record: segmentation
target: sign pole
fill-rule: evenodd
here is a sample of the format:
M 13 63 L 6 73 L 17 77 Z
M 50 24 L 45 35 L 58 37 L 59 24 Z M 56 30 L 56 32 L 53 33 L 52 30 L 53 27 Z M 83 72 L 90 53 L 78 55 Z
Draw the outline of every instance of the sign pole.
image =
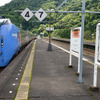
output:
M 82 7 L 82 21 L 81 26 L 82 28 L 81 33 L 82 31 L 81 36 L 80 50 L 80 55 L 79 56 L 80 60 L 79 65 L 80 63 L 80 69 L 79 78 L 78 82 L 80 83 L 84 82 L 82 80 L 82 67 L 83 63 L 82 65 L 83 61 L 82 59 L 83 55 L 83 47 L 84 33 L 84 27 L 85 13 L 85 0 L 83 0 Z
M 70 38 L 70 51 L 69 62 L 69 66 L 67 67 L 72 68 L 73 67 L 72 64 L 72 43 Z M 72 38 L 72 31 L 71 29 L 70 37 Z
M 94 76 L 93 83 L 93 87 L 97 87 L 97 64 L 94 64 Z
M 81 61 L 80 56 L 80 50 L 79 48 L 79 52 L 78 65 L 78 70 L 76 74 L 78 77 L 80 73 L 80 59 Z M 82 28 L 80 28 L 80 37 L 81 39 L 81 35 L 82 31 L 81 32 Z M 80 38 L 80 42 L 81 44 L 81 40 Z M 80 47 L 81 49 L 81 45 L 80 43 Z M 84 37 L 83 38 L 84 40 Z
M 51 38 L 51 14 L 50 12 L 49 24 L 49 40 L 48 47 L 47 51 L 52 51 Z
M 50 14 L 49 25 L 49 44 L 51 44 L 51 12 Z
M 78 55 L 79 56 L 80 54 L 80 48 L 81 34 L 81 27 L 75 27 L 77 28 L 73 27 L 72 26 L 71 31 L 70 38 L 71 36 L 70 41 L 70 51 L 69 62 L 69 66 L 67 67 L 72 68 L 73 67 L 72 64 L 72 55 L 73 53 L 77 53 Z M 76 75 L 79 76 L 80 68 L 80 57 L 79 57 L 78 58 L 78 73 L 77 71 Z

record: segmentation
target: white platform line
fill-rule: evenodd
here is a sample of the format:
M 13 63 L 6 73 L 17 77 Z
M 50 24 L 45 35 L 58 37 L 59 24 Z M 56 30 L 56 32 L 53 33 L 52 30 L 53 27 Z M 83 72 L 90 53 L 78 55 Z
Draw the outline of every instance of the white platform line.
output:
M 67 50 L 53 43 L 51 43 L 52 45 L 66 52 L 70 54 L 70 51 Z M 92 65 L 94 65 L 94 63 L 88 59 L 87 59 L 83 57 L 83 61 L 87 62 Z M 78 57 L 78 54 L 74 52 L 72 52 L 72 54 L 73 56 Z M 45 40 L 42 40 L 47 43 L 49 43 Z M 98 68 L 100 68 L 99 65 Z

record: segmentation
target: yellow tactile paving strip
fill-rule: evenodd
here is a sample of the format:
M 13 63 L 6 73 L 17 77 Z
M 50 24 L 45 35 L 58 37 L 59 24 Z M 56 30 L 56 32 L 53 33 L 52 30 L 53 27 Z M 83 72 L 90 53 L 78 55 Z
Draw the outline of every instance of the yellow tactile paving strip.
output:
M 26 65 L 26 67 L 23 74 L 22 79 L 19 86 L 17 94 L 15 98 L 15 100 L 28 100 L 29 91 L 31 78 L 33 66 L 34 59 L 35 49 L 36 43 L 36 39 L 35 41 L 32 48 L 28 61 Z

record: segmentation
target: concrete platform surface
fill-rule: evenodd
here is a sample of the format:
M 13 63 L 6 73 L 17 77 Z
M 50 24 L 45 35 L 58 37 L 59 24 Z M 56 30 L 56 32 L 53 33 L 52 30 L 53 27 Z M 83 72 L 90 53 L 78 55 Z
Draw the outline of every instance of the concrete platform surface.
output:
M 86 62 L 84 62 L 83 66 L 84 66 L 88 69 L 83 68 L 83 79 L 84 83 L 82 84 L 77 83 L 78 77 L 79 76 L 75 76 L 75 74 L 77 71 L 77 58 L 75 57 L 73 57 L 73 62 L 74 68 L 71 69 L 67 67 L 69 64 L 69 54 L 53 46 L 53 48 L 52 46 L 53 51 L 47 51 L 48 44 L 46 42 L 39 40 L 37 40 L 35 53 L 33 69 L 32 76 L 31 84 L 29 94 L 29 100 L 96 100 L 94 99 L 99 100 L 100 96 L 97 98 L 88 89 L 91 84 L 92 86 L 93 74 L 93 66 L 89 64 Z
M 23 82 L 23 85 L 28 85 L 28 91 L 26 91 L 26 86 L 24 94 L 26 98 L 28 97 L 29 100 L 100 100 L 100 92 L 93 92 L 89 90 L 89 88 L 93 83 L 93 70 L 94 72 L 93 64 L 83 61 L 83 83 L 81 84 L 78 83 L 78 76 L 75 75 L 76 71 L 77 72 L 78 61 L 77 57 L 73 56 L 72 59 L 72 65 L 75 67 L 71 68 L 68 68 L 69 62 L 69 52 L 70 51 L 66 52 L 52 45 L 52 51 L 47 51 L 48 47 L 48 43 L 44 40 L 40 40 L 42 39 L 36 41 L 36 46 L 34 60 L 33 67 L 30 72 L 30 74 L 32 71 L 32 77 L 29 73 L 29 72 L 25 72 L 25 68 L 26 68 L 27 71 L 30 71 L 29 70 L 28 66 L 27 68 L 25 67 L 28 62 L 27 61 L 32 47 L 32 43 L 23 50 L 14 60 L 14 62 L 11 62 L 7 68 L 6 67 L 2 73 L 0 73 L 0 100 L 14 100 L 17 94 L 19 85 L 22 79 L 22 75 L 24 77 L 23 71 L 25 74 L 25 76 L 29 74 L 30 75 L 30 79 L 29 77 L 25 77 L 25 82 Z M 98 86 L 100 89 L 100 69 L 98 69 Z M 69 48 L 56 43 L 56 45 L 58 45 L 62 47 L 67 50 L 69 50 Z M 86 56 L 87 60 L 89 58 L 92 62 L 93 58 Z M 31 60 L 29 63 L 32 65 L 32 64 Z M 17 100 L 22 100 L 22 99 L 17 98 L 19 99 Z M 27 82 L 28 82 L 28 84 L 24 83 Z M 23 99 L 23 100 L 27 100 L 28 99 Z M 32 55 L 31 55 L 32 57 L 34 56 Z

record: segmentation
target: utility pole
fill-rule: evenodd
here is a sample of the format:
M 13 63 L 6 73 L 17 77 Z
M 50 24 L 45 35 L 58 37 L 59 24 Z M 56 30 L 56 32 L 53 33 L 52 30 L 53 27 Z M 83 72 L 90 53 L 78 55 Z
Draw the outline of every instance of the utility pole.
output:
M 52 51 L 51 38 L 51 14 L 50 12 L 49 19 L 49 42 L 47 51 Z
M 50 12 L 49 24 L 49 44 L 51 44 L 51 14 Z

